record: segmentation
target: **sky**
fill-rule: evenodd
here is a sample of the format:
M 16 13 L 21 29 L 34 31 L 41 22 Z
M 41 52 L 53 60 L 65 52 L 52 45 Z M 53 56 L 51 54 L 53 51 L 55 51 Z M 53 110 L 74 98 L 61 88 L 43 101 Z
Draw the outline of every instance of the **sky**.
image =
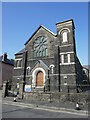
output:
M 15 2 L 11 3 L 7 2 L 3 2 L 2 5 L 2 54 L 5 52 L 7 52 L 8 56 L 9 59 L 13 58 L 13 59 L 15 58 L 14 54 L 18 52 L 25 47 L 24 45 L 25 43 L 40 25 L 41 24 L 45 26 L 45 27 L 49 29 L 56 34 L 56 24 L 57 22 L 61 22 L 66 20 L 73 19 L 75 26 L 75 39 L 76 45 L 77 55 L 80 60 L 82 65 L 84 65 L 88 64 L 88 3 L 86 2 L 57 2 L 48 2 L 44 3 L 37 2 L 39 3 L 33 2 L 35 3 L 29 2 Z

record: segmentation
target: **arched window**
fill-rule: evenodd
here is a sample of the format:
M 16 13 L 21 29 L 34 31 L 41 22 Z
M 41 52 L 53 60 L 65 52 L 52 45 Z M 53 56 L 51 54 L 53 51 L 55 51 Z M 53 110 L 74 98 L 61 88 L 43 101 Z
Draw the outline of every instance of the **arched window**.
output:
M 45 56 L 49 55 L 48 54 L 48 49 L 46 47 L 45 52 Z
M 36 39 L 34 43 L 34 57 L 37 57 L 48 56 L 48 52 L 47 43 L 47 38 L 44 36 L 40 36 L 37 38 Z
M 61 39 L 63 43 L 68 42 L 69 38 L 70 29 L 68 28 L 62 28 L 59 32 L 59 33 L 61 37 Z
M 36 57 L 36 50 L 34 50 L 34 57 Z
M 42 51 L 42 56 L 45 56 L 45 50 Z
M 51 73 L 52 75 L 53 73 L 53 68 L 56 67 L 52 64 L 50 65 Z
M 63 32 L 63 42 L 67 42 L 68 38 L 67 40 L 67 32 L 65 32 L 67 31 Z
M 28 65 L 27 70 L 27 75 L 30 75 L 30 69 L 31 69 Z

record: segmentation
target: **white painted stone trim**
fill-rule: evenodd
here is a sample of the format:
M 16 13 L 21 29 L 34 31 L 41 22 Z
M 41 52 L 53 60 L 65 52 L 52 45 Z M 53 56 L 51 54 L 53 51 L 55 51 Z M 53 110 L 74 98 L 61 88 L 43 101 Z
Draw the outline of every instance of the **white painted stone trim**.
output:
M 60 65 L 71 65 L 76 63 L 74 62 L 70 62 L 72 63 L 62 63 L 64 64 L 60 63 Z
M 55 57 L 48 57 L 48 60 L 49 59 L 53 59 Z M 35 59 L 28 59 L 30 60 L 26 60 L 28 61 L 37 60 Z M 42 59 L 46 60 L 44 59 L 47 59 L 47 57 L 45 58 L 46 57 L 42 58 Z
M 29 65 L 27 68 L 27 69 L 31 69 Z
M 51 67 L 55 67 L 52 63 L 50 66 Z
M 64 52 L 60 53 L 60 55 L 65 54 L 74 53 L 74 51 L 70 51 L 72 52 Z
M 21 76 L 12 76 L 15 77 L 24 77 L 24 75 L 19 75 Z
M 22 69 L 24 67 L 14 67 L 14 69 Z
M 60 74 L 60 76 L 63 76 L 68 75 L 66 76 L 71 75 L 77 75 L 74 73 L 70 74 Z
M 49 76 L 59 76 L 57 75 L 64 76 L 73 75 L 77 75 L 74 73 L 72 74 L 49 74 Z M 48 76 L 47 74 L 46 76 Z
M 43 82 L 43 86 L 44 88 L 45 82 L 45 78 L 46 74 L 44 69 L 40 67 L 38 68 L 37 68 L 33 71 L 32 76 L 32 87 L 36 87 L 37 89 L 36 84 L 36 76 L 37 72 L 42 71 L 44 76 L 43 79 L 44 79 Z M 40 87 L 38 88 L 42 88 L 42 86 Z
M 70 29 L 68 28 L 63 28 L 59 31 L 59 35 L 60 34 L 62 30 L 68 30 L 69 33 L 70 31 Z
M 72 46 L 72 44 L 67 44 L 69 45 L 62 45 L 58 47 L 61 47 Z
M 22 60 L 22 58 L 16 58 L 15 61 L 20 60 Z

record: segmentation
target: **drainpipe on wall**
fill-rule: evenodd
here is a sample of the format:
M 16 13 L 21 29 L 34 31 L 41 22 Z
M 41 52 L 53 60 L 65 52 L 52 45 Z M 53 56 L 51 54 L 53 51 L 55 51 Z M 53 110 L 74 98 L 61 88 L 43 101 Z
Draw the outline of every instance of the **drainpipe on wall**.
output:
M 24 77 L 23 79 L 24 83 L 24 87 L 26 83 L 26 72 L 27 60 L 27 51 L 25 51 L 25 55 L 24 68 Z M 23 86 L 23 90 L 24 92 L 24 88 Z
M 61 85 L 60 76 L 60 49 L 58 45 L 58 63 L 59 75 L 59 82 L 58 80 L 59 86 L 58 85 L 59 88 L 59 93 L 60 91 L 60 83 Z
M 49 86 L 48 84 L 49 88 L 49 93 L 50 91 L 50 82 L 49 73 L 49 69 L 48 71 L 48 76 Z

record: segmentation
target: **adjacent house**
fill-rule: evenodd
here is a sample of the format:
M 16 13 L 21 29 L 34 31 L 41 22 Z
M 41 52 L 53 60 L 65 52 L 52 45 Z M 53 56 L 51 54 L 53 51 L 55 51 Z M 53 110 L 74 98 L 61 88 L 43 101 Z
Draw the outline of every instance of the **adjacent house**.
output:
M 84 74 L 87 76 L 85 78 L 87 77 L 89 81 L 90 84 L 90 65 L 85 65 L 83 67 L 85 72 Z M 85 74 L 86 73 L 86 74 Z
M 5 53 L 1 56 L 0 57 L 0 86 L 2 86 L 4 81 L 8 81 L 6 80 L 11 81 L 12 81 L 13 71 L 14 65 L 14 61 L 11 60 L 7 58 L 7 53 Z

